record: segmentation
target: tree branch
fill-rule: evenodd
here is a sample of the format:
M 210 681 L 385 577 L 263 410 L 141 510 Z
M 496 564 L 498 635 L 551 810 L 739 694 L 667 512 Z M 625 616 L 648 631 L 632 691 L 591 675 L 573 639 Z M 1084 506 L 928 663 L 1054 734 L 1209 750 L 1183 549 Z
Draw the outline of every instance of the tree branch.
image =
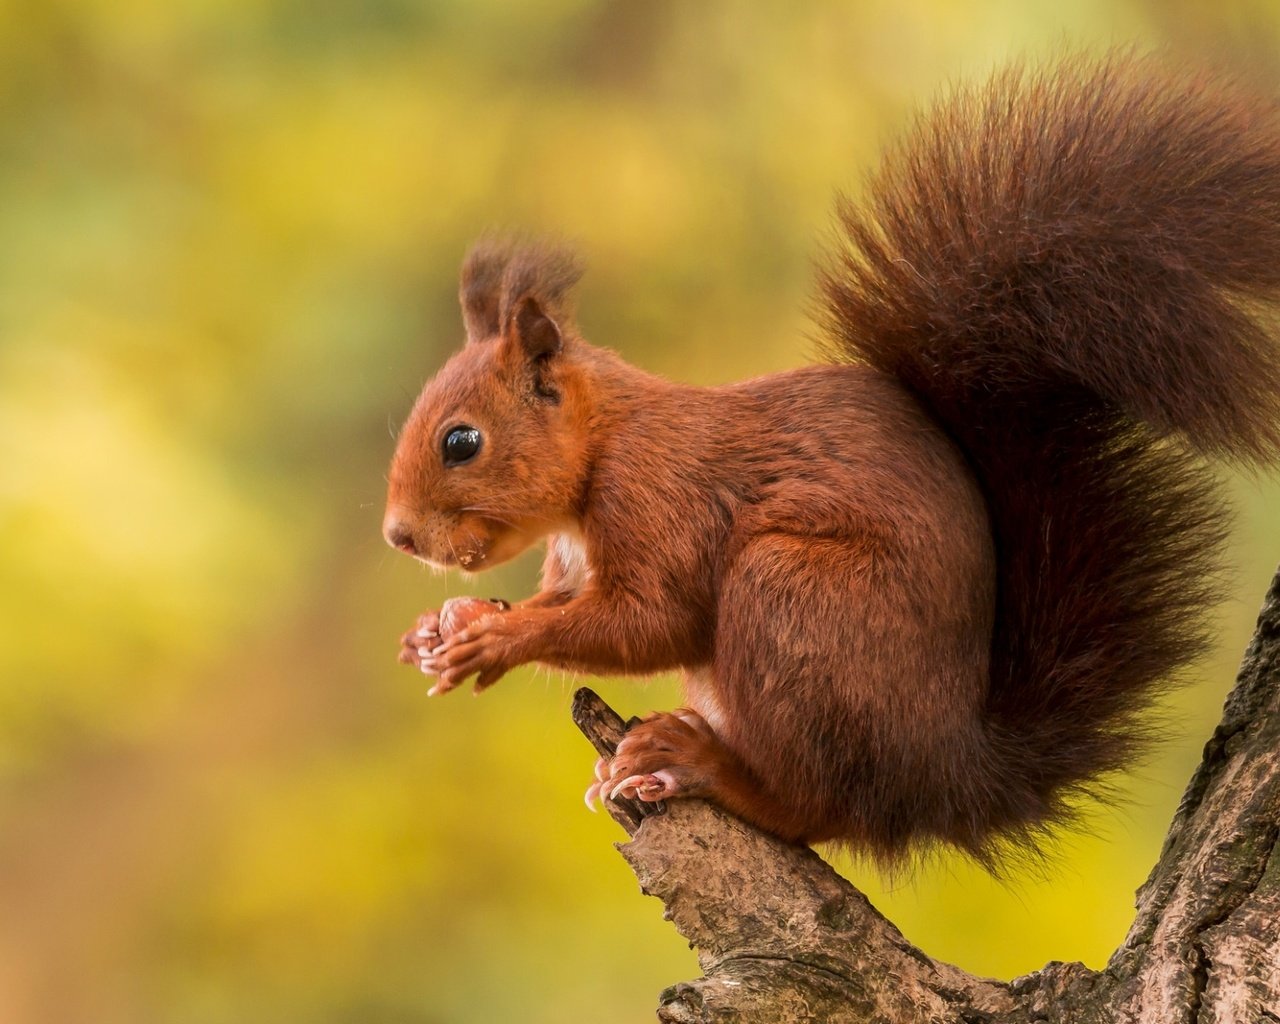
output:
M 987 1024 L 1147 1021 L 1160 1024 L 1280 1021 L 1280 672 L 1280 578 L 1277 573 L 1225 711 L 1175 816 L 1158 862 L 1138 895 L 1138 914 L 1128 936 L 1102 971 L 1056 962 L 1010 983 L 975 977 L 919 951 L 852 886 L 810 850 L 784 843 L 699 800 L 673 800 L 667 808 L 623 800 L 606 806 L 632 838 L 618 847 L 647 893 L 664 901 L 667 916 L 698 951 L 704 977 L 663 991 L 657 1017 L 665 1022 L 864 1022 Z M 611 755 L 627 726 L 594 692 L 582 688 L 574 697 L 573 718 L 603 757 Z

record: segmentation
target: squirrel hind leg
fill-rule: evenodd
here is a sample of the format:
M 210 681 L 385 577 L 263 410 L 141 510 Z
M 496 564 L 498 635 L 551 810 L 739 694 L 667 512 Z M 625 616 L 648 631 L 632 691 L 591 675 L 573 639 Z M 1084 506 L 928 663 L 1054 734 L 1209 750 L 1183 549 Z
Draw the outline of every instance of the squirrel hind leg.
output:
M 720 740 L 743 765 L 742 775 L 759 781 L 751 813 L 720 801 L 756 823 L 785 820 L 787 832 L 810 841 L 841 840 L 891 864 L 917 843 L 945 838 L 971 847 L 966 819 L 981 805 L 982 773 L 972 767 L 986 761 L 982 706 L 987 685 L 988 622 L 982 578 L 970 579 L 954 565 L 942 567 L 940 580 L 919 579 L 930 570 L 916 551 L 911 573 L 889 543 L 855 535 L 822 537 L 773 533 L 751 539 L 726 572 L 722 587 L 710 685 L 723 716 Z

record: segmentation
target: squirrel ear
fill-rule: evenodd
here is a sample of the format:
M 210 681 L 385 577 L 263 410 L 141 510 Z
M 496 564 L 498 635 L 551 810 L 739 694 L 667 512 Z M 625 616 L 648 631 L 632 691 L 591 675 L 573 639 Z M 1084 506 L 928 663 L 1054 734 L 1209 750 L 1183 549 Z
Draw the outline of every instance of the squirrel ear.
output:
M 562 349 L 563 339 L 559 326 L 542 308 L 537 299 L 532 296 L 527 296 L 518 301 L 507 325 L 506 334 L 510 342 L 519 348 L 530 361 L 542 360 L 556 355 Z

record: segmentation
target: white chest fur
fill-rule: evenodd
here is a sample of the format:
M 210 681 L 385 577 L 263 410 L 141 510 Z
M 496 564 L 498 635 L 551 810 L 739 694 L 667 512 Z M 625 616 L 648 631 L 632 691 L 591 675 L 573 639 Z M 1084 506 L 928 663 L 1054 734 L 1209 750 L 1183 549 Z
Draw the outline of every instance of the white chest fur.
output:
M 575 532 L 564 532 L 555 535 L 550 543 L 551 550 L 559 566 L 561 575 L 560 585 L 564 590 L 576 595 L 592 577 L 592 569 L 581 536 Z

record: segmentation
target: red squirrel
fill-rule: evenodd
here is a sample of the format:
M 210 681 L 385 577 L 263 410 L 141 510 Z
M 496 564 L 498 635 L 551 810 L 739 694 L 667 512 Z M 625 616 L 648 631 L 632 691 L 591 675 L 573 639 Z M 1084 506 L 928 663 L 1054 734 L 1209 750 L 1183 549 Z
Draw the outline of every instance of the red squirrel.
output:
M 425 386 L 397 441 L 383 532 L 391 545 L 435 566 L 481 571 L 548 539 L 541 589 L 535 596 L 441 636 L 438 613 L 426 613 L 402 640 L 401 659 L 439 677 L 431 692 L 449 692 L 474 675 L 479 690 L 528 661 L 586 673 L 682 672 L 688 708 L 643 719 L 598 770 L 591 797 L 707 798 L 763 829 L 797 842 L 839 840 L 886 860 L 943 841 L 989 863 L 1011 844 L 1033 844 L 1105 775 L 1132 762 L 1153 693 L 1201 650 L 1227 516 L 1206 457 L 1261 464 L 1280 457 L 1280 354 L 1271 329 L 1280 286 L 1280 107 L 1219 76 L 1173 72 L 1149 57 L 1113 56 L 1010 71 L 944 99 L 891 150 L 860 205 L 840 202 L 841 241 L 820 272 L 821 315 L 829 341 L 824 364 L 720 387 L 695 387 L 660 379 L 583 340 L 570 308 L 580 263 L 558 246 L 484 240 L 465 259 L 459 288 L 467 342 Z

